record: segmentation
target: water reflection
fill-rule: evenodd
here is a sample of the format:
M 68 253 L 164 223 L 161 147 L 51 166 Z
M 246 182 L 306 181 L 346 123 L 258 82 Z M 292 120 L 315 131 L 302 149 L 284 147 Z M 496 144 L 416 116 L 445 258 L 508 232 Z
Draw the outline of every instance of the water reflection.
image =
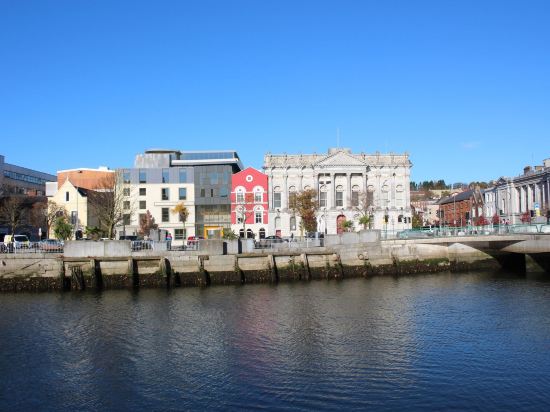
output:
M 25 409 L 56 410 L 153 409 L 157 410 L 266 408 L 315 410 L 324 409 L 489 409 L 544 409 L 550 388 L 550 319 L 550 283 L 547 275 L 518 276 L 506 274 L 473 273 L 428 275 L 395 278 L 389 277 L 323 282 L 165 290 L 113 291 L 98 293 L 34 294 L 2 295 L 0 325 L 0 374 L 4 379 L 0 394 L 0 410 Z

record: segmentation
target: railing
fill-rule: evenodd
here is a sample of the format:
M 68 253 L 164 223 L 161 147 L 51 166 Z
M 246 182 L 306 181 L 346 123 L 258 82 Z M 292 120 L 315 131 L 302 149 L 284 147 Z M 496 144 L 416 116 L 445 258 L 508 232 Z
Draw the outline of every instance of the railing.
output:
M 300 248 L 323 247 L 325 243 L 323 238 L 295 237 L 294 238 L 272 239 L 260 239 L 255 241 L 254 244 L 255 249 L 263 249 L 274 250 Z
M 499 235 L 522 234 L 550 234 L 550 225 L 546 224 L 520 224 L 516 225 L 494 225 L 478 226 L 456 227 L 436 227 L 429 229 L 412 229 L 397 231 L 382 231 L 381 235 L 382 239 L 411 239 L 428 238 L 432 237 L 437 238 L 457 236 L 480 236 Z
M 0 242 L 0 253 L 9 253 L 13 254 L 26 253 L 63 253 L 63 243 L 59 242 L 49 242 L 42 241 L 38 242 L 12 242 L 8 243 Z

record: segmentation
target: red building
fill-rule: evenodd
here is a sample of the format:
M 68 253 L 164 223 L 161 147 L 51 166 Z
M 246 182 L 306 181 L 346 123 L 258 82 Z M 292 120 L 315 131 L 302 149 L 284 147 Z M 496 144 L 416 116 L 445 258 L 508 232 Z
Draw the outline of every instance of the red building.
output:
M 264 238 L 267 232 L 268 224 L 268 177 L 263 173 L 250 167 L 232 175 L 231 208 L 231 226 L 233 231 L 241 237 L 249 237 Z

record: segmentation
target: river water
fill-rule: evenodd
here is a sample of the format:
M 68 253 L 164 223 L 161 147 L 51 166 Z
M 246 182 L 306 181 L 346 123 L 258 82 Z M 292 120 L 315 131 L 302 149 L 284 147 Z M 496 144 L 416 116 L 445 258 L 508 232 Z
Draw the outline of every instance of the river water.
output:
M 527 275 L 477 273 L 443 274 L 408 277 L 381 277 L 335 281 L 162 290 L 120 291 L 0 295 L 0 410 L 71 411 L 136 410 L 220 410 L 257 409 L 294 410 L 478 410 L 489 411 L 550 410 L 550 275 Z

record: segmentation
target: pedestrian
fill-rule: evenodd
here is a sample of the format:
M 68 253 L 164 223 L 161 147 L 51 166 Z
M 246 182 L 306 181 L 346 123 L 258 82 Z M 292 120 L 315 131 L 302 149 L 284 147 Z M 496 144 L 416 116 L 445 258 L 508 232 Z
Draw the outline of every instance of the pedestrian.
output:
M 171 248 L 172 236 L 170 232 L 167 232 L 166 235 L 167 249 L 170 250 L 171 250 Z

